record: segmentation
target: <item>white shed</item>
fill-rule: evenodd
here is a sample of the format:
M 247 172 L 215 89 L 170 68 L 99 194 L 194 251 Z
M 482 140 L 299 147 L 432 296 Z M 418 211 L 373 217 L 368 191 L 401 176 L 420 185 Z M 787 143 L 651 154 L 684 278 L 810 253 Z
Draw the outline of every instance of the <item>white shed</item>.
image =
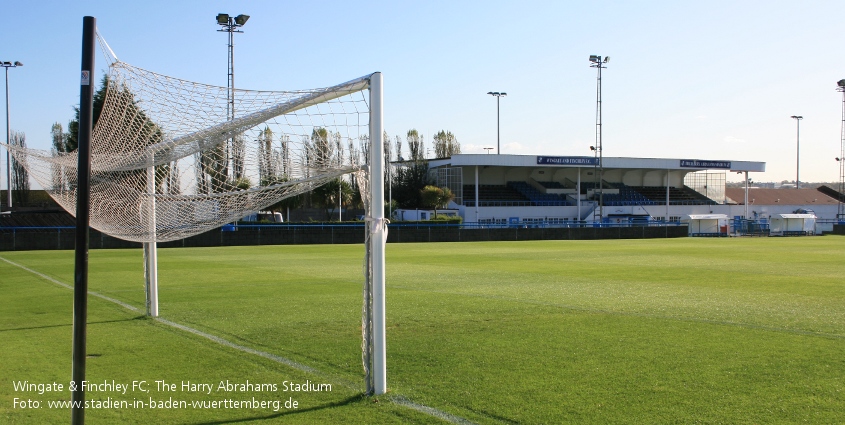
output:
M 771 217 L 770 224 L 770 235 L 774 236 L 797 235 L 811 235 L 815 233 L 815 225 L 816 217 L 814 214 L 802 213 L 792 213 L 790 214 L 776 214 Z
M 728 236 L 728 225 L 729 219 L 727 215 L 723 214 L 690 214 L 688 219 L 682 221 L 688 223 L 688 231 L 689 236 Z

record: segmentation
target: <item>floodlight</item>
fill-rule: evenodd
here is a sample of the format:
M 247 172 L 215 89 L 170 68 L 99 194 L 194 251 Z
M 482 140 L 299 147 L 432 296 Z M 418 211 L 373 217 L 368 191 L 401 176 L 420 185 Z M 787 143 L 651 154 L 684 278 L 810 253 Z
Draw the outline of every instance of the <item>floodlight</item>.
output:
M 597 150 L 596 149 L 595 146 L 590 146 L 590 150 L 593 151 Z
M 843 80 L 839 80 L 837 84 L 838 84 L 839 87 L 841 87 L 845 88 L 845 79 L 841 79 Z
M 799 119 L 803 119 L 803 116 L 798 116 L 795 115 L 791 116 L 791 118 L 801 120 Z
M 244 25 L 250 17 L 249 15 L 248 15 L 241 14 L 236 17 L 235 18 L 235 22 L 239 25 Z
M 4 67 L 5 66 L 12 66 L 12 63 L 7 61 L 2 63 Z
M 228 14 L 224 14 L 220 13 L 222 14 L 218 14 L 216 18 L 218 24 L 223 25 L 228 24 L 229 15 Z
M 489 92 L 486 94 L 490 95 L 494 95 L 494 92 Z
M 606 63 L 609 62 L 609 58 L 607 55 L 604 59 L 605 64 Z
M 17 66 L 23 66 L 23 64 L 21 62 L 17 61 L 15 61 L 14 65 Z
M 601 61 L 601 57 L 597 55 L 591 55 L 589 60 L 592 62 L 599 62 Z
M 498 95 L 503 96 L 507 96 L 507 93 L 506 92 L 502 92 Z

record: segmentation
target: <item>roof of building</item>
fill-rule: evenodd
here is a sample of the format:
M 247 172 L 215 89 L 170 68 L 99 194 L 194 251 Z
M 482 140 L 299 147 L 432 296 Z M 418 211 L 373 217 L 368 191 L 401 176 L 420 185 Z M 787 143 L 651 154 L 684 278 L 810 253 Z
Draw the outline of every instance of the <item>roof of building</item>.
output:
M 836 199 L 826 195 L 816 189 L 797 189 L 793 188 L 779 189 L 757 188 L 749 188 L 748 199 L 748 205 L 837 205 L 838 201 Z M 725 191 L 728 198 L 738 205 L 744 205 L 745 188 L 726 188 Z
M 552 167 L 594 167 L 598 162 L 598 158 L 591 156 L 558 156 L 524 155 L 457 154 L 448 158 L 430 159 L 429 163 L 431 167 L 450 166 L 490 166 L 547 168 Z M 704 170 L 713 170 L 765 172 L 765 162 L 751 161 L 696 159 L 668 158 L 645 158 L 611 157 L 605 156 L 602 160 L 605 169 L 640 169 L 681 170 L 689 172 Z
M 713 220 L 728 219 L 728 216 L 724 214 L 690 214 L 688 215 L 691 220 Z

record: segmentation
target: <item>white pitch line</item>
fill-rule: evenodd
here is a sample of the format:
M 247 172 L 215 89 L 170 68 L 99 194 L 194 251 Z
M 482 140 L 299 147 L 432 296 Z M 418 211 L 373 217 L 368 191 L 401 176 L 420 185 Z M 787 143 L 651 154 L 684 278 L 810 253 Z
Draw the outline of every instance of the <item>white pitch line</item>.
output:
M 14 262 L 0 256 L 0 260 L 4 261 L 12 265 L 20 268 L 58 285 L 67 289 L 73 290 L 73 286 L 67 284 L 22 265 Z M 140 310 L 135 307 L 117 300 L 95 292 L 89 291 L 88 293 L 91 295 L 116 304 L 134 312 L 140 312 Z
M 262 357 L 304 372 L 322 375 L 318 370 L 286 358 L 237 344 L 211 334 L 174 322 L 160 318 L 153 318 L 158 322 L 204 338 L 235 350 Z M 403 397 L 388 397 L 394 403 L 457 425 L 474 425 L 475 423 L 465 419 L 439 410 L 431 407 L 415 403 Z M 72 286 L 13 261 L 0 257 L 0 260 L 31 273 L 66 289 L 73 290 Z M 89 291 L 88 294 L 113 303 L 137 313 L 142 312 L 138 308 L 95 292 Z M 353 386 L 345 382 L 343 385 L 354 390 Z

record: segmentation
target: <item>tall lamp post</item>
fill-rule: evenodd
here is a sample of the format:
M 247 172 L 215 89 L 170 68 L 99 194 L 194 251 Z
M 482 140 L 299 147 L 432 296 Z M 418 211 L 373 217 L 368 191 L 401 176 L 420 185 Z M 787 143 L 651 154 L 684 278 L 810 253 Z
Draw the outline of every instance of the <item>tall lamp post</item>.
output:
M 500 98 L 508 94 L 504 92 L 489 92 L 486 94 L 494 96 L 497 98 L 497 155 L 500 154 L 500 125 L 499 102 Z
M 790 117 L 796 120 L 796 181 L 796 189 L 800 188 L 799 174 L 800 158 L 800 121 L 804 118 L 801 116 L 794 115 Z
M 7 144 L 10 145 L 10 129 L 9 122 L 10 118 L 9 107 L 9 85 L 8 72 L 9 68 L 13 68 L 23 66 L 22 62 L 16 61 L 13 63 L 8 61 L 0 62 L 0 63 L 5 69 L 5 87 L 6 109 Z M 7 147 L 7 208 L 11 209 L 12 205 L 12 194 L 11 181 L 12 177 L 10 155 L 9 149 Z
M 601 69 L 606 68 L 605 64 L 609 62 L 609 57 L 603 57 L 599 55 L 591 55 L 589 59 L 591 63 L 590 67 L 597 68 L 597 93 L 596 116 L 596 145 L 593 147 L 597 154 L 599 159 L 598 163 L 599 167 L 599 221 L 603 220 L 603 175 L 602 132 L 602 123 L 601 78 Z M 667 180 L 667 186 L 669 184 Z M 595 222 L 595 213 L 594 220 Z
M 837 91 L 842 92 L 843 94 L 842 120 L 841 131 L 841 148 L 840 156 L 836 159 L 838 162 L 839 168 L 838 207 L 837 220 L 845 220 L 845 203 L 843 203 L 843 197 L 845 197 L 845 79 L 837 81 Z
M 236 17 L 232 17 L 227 14 L 220 13 L 216 17 L 217 24 L 221 26 L 218 32 L 228 32 L 228 55 L 227 104 L 227 114 L 229 120 L 233 120 L 235 113 L 234 102 L 235 104 L 234 66 L 233 43 L 233 33 L 244 33 L 239 29 L 246 23 L 250 16 L 248 15 L 240 14 Z M 234 138 L 229 141 L 233 149 L 235 145 Z

